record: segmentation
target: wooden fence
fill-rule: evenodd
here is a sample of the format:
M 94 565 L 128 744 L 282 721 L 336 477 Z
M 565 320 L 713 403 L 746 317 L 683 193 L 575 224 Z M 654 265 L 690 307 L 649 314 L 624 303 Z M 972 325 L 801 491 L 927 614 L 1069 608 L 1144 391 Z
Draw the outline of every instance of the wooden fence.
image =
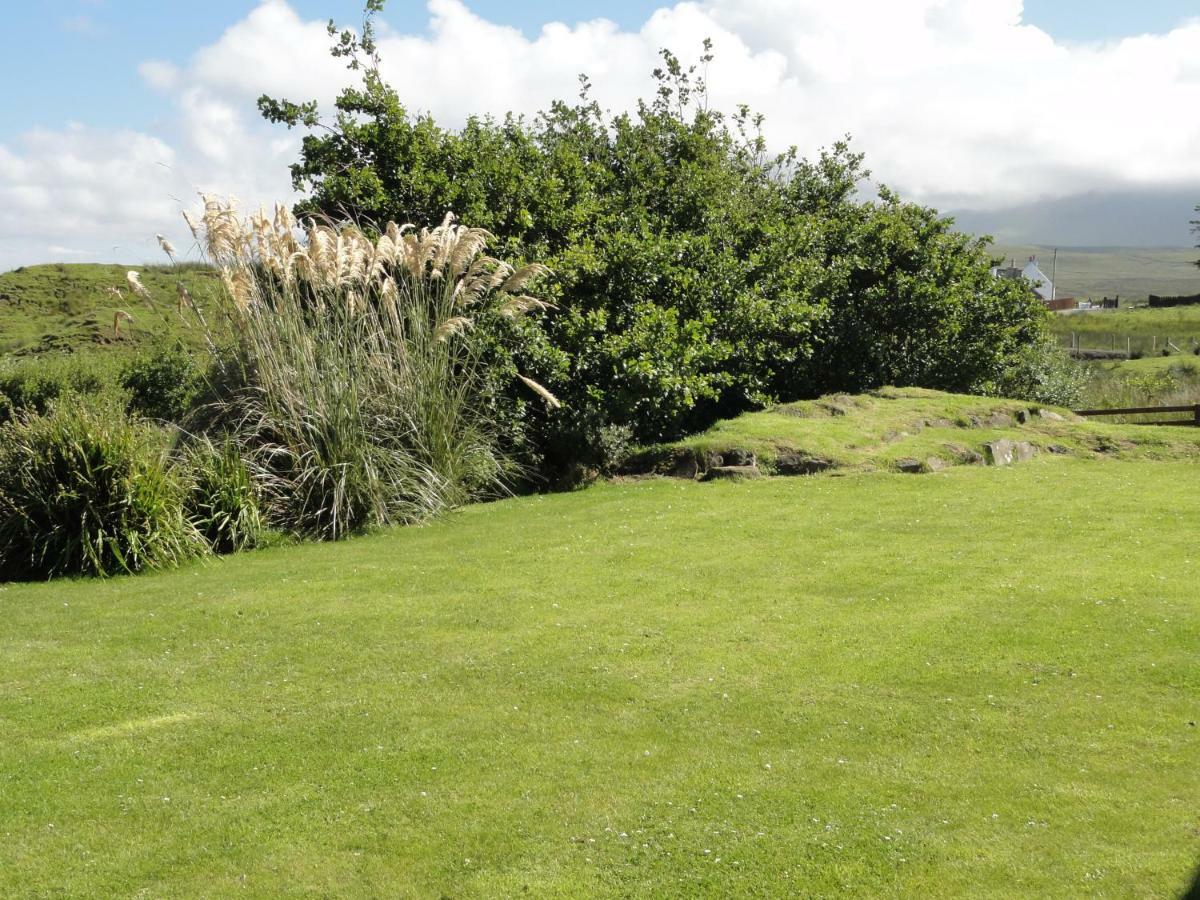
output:
M 1200 404 L 1185 406 L 1169 406 L 1134 408 L 1084 410 L 1075 411 L 1077 415 L 1086 417 L 1173 414 L 1188 413 L 1190 418 L 1165 421 L 1139 422 L 1133 424 L 1143 424 L 1200 427 Z

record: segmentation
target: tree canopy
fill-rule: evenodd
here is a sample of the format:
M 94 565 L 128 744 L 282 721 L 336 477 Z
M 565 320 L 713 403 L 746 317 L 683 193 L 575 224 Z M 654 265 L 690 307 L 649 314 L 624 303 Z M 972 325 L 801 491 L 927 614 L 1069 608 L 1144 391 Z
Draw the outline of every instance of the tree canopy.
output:
M 686 66 L 667 49 L 654 75 L 655 93 L 627 112 L 606 113 L 592 97 L 590 81 L 581 75 L 578 99 L 556 102 L 534 118 L 475 116 L 458 129 L 441 126 L 430 114 L 413 114 L 381 76 L 373 20 L 383 0 L 372 0 L 360 35 L 330 28 L 334 54 L 362 73 L 361 84 L 339 94 L 332 121 L 323 120 L 315 103 L 262 97 L 259 109 L 272 122 L 309 128 L 291 177 L 304 196 L 296 214 L 377 223 L 436 224 L 448 212 L 495 235 L 504 254 L 549 264 L 556 310 L 542 320 L 478 329 L 499 373 L 529 371 L 564 401 L 561 410 L 547 411 L 497 387 L 496 414 L 507 418 L 514 439 L 529 440 L 543 460 L 562 466 L 582 461 L 600 463 L 616 443 L 664 440 L 770 402 L 898 384 L 981 392 L 994 389 L 1010 364 L 1041 335 L 1046 312 L 1020 284 L 991 277 L 987 243 L 955 231 L 951 220 L 882 188 L 873 199 L 862 196 L 869 174 L 847 139 L 806 161 L 794 149 L 769 153 L 761 119 L 744 106 L 727 115 L 711 108 L 702 71 L 714 58 L 708 41 L 697 66 Z

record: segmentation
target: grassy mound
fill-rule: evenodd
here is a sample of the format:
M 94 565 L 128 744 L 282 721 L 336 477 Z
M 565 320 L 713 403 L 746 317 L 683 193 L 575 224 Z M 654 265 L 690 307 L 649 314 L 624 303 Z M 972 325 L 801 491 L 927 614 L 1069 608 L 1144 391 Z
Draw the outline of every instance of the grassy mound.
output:
M 879 475 L 700 485 L 664 478 L 472 507 L 438 524 L 332 545 L 286 547 L 141 578 L 0 587 L 0 895 L 305 896 L 1038 896 L 1175 896 L 1198 858 L 1194 802 L 1200 788 L 1196 655 L 1199 498 L 1194 464 L 1059 460 L 1001 469 L 960 467 L 935 478 Z
M 1111 424 L 1078 418 L 1069 411 L 1040 408 L 1024 402 L 948 394 L 915 388 L 889 388 L 859 396 L 834 395 L 817 400 L 783 405 L 721 422 L 703 434 L 639 453 L 626 465 L 627 474 L 668 474 L 701 478 L 708 470 L 751 459 L 763 474 L 810 474 L 828 470 L 930 472 L 957 465 L 1005 462 L 995 454 L 997 443 L 1006 441 L 1024 450 L 1024 455 L 1054 454 L 1059 456 L 1170 459 L 1200 459 L 1200 430 Z
M 177 284 L 182 283 L 200 306 L 205 307 L 218 290 L 219 282 L 214 272 L 190 263 L 180 266 L 129 266 L 90 264 L 57 264 L 26 267 L 0 274 L 0 353 L 30 354 L 101 349 L 128 349 L 165 336 L 180 336 L 198 343 L 201 338 L 183 325 L 175 314 L 177 303 Z M 132 294 L 126 281 L 126 271 L 137 269 L 154 302 L 153 309 Z M 134 321 L 122 320 L 119 335 L 114 328 L 114 316 L 120 309 L 130 314 Z M 118 298 L 107 291 L 109 287 L 122 289 L 123 297 Z

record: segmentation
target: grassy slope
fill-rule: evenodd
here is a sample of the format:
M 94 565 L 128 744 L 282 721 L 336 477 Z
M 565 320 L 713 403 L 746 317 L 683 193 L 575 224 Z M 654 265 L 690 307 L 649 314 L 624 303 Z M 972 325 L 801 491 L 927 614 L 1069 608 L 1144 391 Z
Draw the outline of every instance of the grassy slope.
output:
M 1200 292 L 1200 271 L 1194 264 L 1200 252 L 1193 249 L 1117 248 L 1061 248 L 1058 253 L 1057 270 L 1057 285 L 1061 296 L 1091 297 L 1096 299 L 1119 295 L 1122 300 L 1144 302 L 1149 294 L 1170 295 L 1188 295 Z M 1054 249 L 1050 247 L 998 247 L 994 253 L 1004 258 L 1006 265 L 1013 257 L 1021 267 L 1031 256 L 1037 256 L 1044 272 L 1050 276 Z
M 789 404 L 723 421 L 706 432 L 646 453 L 648 459 L 672 458 L 678 450 L 721 453 L 735 448 L 753 451 L 768 470 L 780 454 L 791 453 L 828 460 L 837 470 L 895 469 L 901 460 L 938 461 L 950 466 L 964 462 L 964 450 L 982 453 L 987 442 L 1003 439 L 1028 442 L 1040 450 L 1081 457 L 1114 456 L 1125 458 L 1177 459 L 1200 458 L 1200 430 L 1121 425 L 1075 419 L 1066 409 L 1057 411 L 1067 419 L 1058 422 L 1033 415 L 1028 424 L 1017 425 L 1015 413 L 1032 410 L 1029 403 L 949 394 L 914 388 L 888 388 L 859 397 L 838 396 Z M 1006 423 L 992 420 L 998 413 L 1010 416 Z
M 663 895 L 1171 896 L 1200 854 L 1194 799 L 1200 791 L 1200 669 L 1196 664 L 1199 492 L 1193 464 L 1043 459 L 1009 469 L 963 468 L 924 478 L 881 474 L 704 485 L 661 479 L 473 507 L 439 524 L 347 542 L 259 552 L 166 575 L 0 589 L 0 894 L 296 895 L 611 896 Z
M 199 304 L 207 304 L 218 286 L 214 274 L 190 265 L 174 271 L 169 267 L 137 267 L 156 304 L 153 309 L 131 294 L 124 276 L 130 267 L 92 264 L 33 266 L 0 274 L 0 352 L 21 354 L 98 349 L 128 349 L 154 337 L 168 334 L 189 336 L 175 314 L 177 304 L 176 283 L 182 282 Z M 123 322 L 121 338 L 113 337 L 113 314 L 119 308 L 134 316 L 134 323 Z M 120 300 L 105 292 L 108 287 L 120 287 L 125 296 Z

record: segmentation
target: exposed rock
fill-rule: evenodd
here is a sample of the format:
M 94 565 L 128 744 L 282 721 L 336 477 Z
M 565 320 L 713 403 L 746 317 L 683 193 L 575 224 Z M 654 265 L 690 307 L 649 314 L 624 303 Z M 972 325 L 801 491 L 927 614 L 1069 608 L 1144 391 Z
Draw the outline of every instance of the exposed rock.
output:
M 1051 454 L 1060 455 L 1068 455 L 1072 453 L 1071 449 L 1065 446 L 1057 444 L 1051 444 L 1046 448 Z
M 722 465 L 727 466 L 754 466 L 757 462 L 755 454 L 747 450 L 734 448 L 724 451 L 722 455 Z
M 694 480 L 699 475 L 699 463 L 695 454 L 689 451 L 682 451 L 676 454 L 671 471 L 672 477 Z
M 1016 412 L 1015 416 L 1017 423 L 1023 425 L 1028 423 L 1032 417 L 1032 413 L 1027 410 L 1020 410 Z
M 933 419 L 927 419 L 924 424 L 928 427 L 933 428 L 951 428 L 956 427 L 955 423 L 949 419 L 943 418 L 937 418 Z
M 1031 443 L 1024 441 L 1015 442 L 1007 439 L 1002 439 L 985 444 L 991 464 L 998 466 L 1010 465 L 1016 462 L 1025 462 L 1031 460 L 1036 454 L 1036 449 Z
M 989 427 L 994 428 L 1007 428 L 1012 427 L 1014 423 L 1012 417 L 1005 413 L 998 412 L 987 418 L 984 423 Z
M 925 465 L 920 461 L 913 458 L 902 458 L 895 461 L 895 466 L 900 472 L 910 474 L 922 474 L 925 470 Z
M 911 436 L 907 431 L 903 431 L 887 430 L 882 436 L 883 443 L 895 443 Z
M 941 458 L 936 456 L 929 456 L 925 462 L 925 466 L 928 471 L 935 472 L 939 472 L 948 468 L 950 464 Z
M 1005 439 L 989 442 L 984 445 L 987 451 L 990 463 L 996 466 L 1002 466 L 1011 465 L 1014 460 L 1014 442 Z
M 713 451 L 706 451 L 703 455 L 703 461 L 702 469 L 707 470 L 725 465 L 723 454 Z
M 706 482 L 721 479 L 746 480 L 758 479 L 764 477 L 756 465 L 749 466 L 718 466 L 710 468 L 704 473 L 700 480 Z
M 819 457 L 810 456 L 797 452 L 788 451 L 780 453 L 775 457 L 774 464 L 775 471 L 781 475 L 794 476 L 814 474 L 834 468 L 836 464 L 831 460 Z
M 970 465 L 982 465 L 986 462 L 984 456 L 975 450 L 960 445 L 952 444 L 947 444 L 944 448 L 953 455 L 961 464 Z
M 1037 413 L 1039 417 L 1048 421 L 1060 422 L 1065 421 L 1064 417 L 1058 413 L 1047 409 L 1039 409 Z

